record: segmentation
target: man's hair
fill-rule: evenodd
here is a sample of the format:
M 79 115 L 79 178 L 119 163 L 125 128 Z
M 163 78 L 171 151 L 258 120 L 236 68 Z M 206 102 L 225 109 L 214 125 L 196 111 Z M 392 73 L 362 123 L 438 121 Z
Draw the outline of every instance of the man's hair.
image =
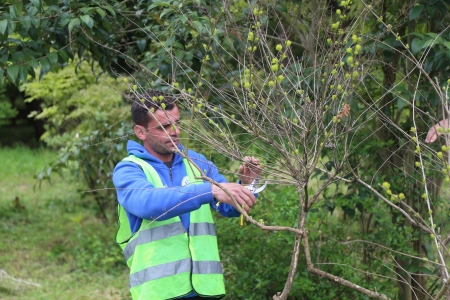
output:
M 154 90 L 150 89 L 152 90 L 148 90 L 142 94 L 131 94 L 126 97 L 133 101 L 133 103 L 131 108 L 132 120 L 136 125 L 140 125 L 146 127 L 151 119 L 150 115 L 148 114 L 149 110 L 155 111 L 159 109 L 172 110 L 175 105 L 175 99 L 171 96 L 159 91 Z

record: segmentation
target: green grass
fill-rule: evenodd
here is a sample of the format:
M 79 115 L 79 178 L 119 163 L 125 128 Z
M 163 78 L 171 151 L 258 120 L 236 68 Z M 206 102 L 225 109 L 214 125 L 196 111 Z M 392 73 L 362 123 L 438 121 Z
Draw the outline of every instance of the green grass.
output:
M 55 153 L 47 150 L 32 150 L 22 147 L 0 149 L 2 165 L 0 169 L 0 241 L 0 299 L 128 299 L 128 275 L 118 246 L 114 244 L 115 224 L 104 224 L 95 216 L 95 212 L 89 198 L 82 199 L 77 191 L 84 188 L 77 181 L 66 176 L 65 181 L 55 175 L 51 185 L 47 182 L 42 183 L 41 188 L 35 187 L 36 182 L 33 175 L 55 157 Z

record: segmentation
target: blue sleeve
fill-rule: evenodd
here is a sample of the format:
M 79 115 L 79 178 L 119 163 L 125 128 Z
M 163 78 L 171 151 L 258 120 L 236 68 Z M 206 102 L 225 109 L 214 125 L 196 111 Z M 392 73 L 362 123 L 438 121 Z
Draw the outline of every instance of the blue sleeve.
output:
M 188 185 L 183 187 L 159 188 L 155 188 L 152 183 L 147 180 L 145 174 L 138 165 L 131 162 L 121 162 L 116 166 L 113 176 L 113 182 L 117 193 L 118 201 L 124 208 L 128 212 L 142 219 L 153 219 L 164 220 L 190 212 L 199 209 L 201 205 L 214 202 L 210 183 L 196 184 Z
M 207 160 L 204 156 L 200 155 L 198 161 L 195 161 L 202 169 L 208 177 L 219 183 L 226 183 L 228 182 L 224 176 L 220 174 L 216 166 L 212 162 Z M 211 202 L 211 207 L 225 217 L 239 217 L 240 213 L 232 205 L 221 203 L 217 206 L 217 201 Z

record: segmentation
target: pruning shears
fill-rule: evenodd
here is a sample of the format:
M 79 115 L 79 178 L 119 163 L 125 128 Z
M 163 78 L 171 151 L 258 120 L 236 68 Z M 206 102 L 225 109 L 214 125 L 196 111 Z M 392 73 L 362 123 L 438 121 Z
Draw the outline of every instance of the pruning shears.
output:
M 252 192 L 254 194 L 260 193 L 260 192 L 264 190 L 267 184 L 267 181 L 265 181 L 264 185 L 260 187 L 259 188 L 260 178 L 256 177 L 251 184 L 246 186 L 246 188 Z
M 257 194 L 263 191 L 267 185 L 267 181 L 265 181 L 264 185 L 263 185 L 260 187 L 259 188 L 260 178 L 258 177 L 253 180 L 253 181 L 250 185 L 244 186 L 254 194 Z M 244 215 L 241 214 L 240 219 L 240 226 L 243 228 L 245 219 L 244 220 Z M 244 204 L 242 207 L 244 208 Z

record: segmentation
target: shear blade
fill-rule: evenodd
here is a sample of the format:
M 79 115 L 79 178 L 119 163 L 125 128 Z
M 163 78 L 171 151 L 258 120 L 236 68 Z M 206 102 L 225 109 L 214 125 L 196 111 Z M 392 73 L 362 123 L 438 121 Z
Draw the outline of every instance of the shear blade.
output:
M 260 187 L 253 191 L 253 193 L 257 194 L 258 193 L 264 190 L 267 184 L 267 181 L 265 181 L 264 185 Z

